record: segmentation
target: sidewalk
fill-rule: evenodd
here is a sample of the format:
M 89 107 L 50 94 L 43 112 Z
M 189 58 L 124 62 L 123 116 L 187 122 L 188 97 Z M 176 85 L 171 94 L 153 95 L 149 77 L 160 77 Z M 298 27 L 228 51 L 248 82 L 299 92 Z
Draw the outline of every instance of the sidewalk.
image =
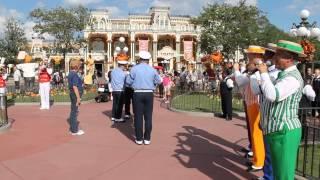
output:
M 222 179 L 226 180 L 241 179 L 250 179 L 257 176 L 246 172 L 244 166 L 245 160 L 239 152 L 242 146 L 247 146 L 245 126 L 245 120 L 235 119 L 230 122 L 215 117 L 202 117 L 188 116 L 182 113 L 172 112 L 162 107 L 157 99 L 155 99 L 152 144 L 148 146 L 138 146 L 133 142 L 134 134 L 132 121 L 116 125 L 112 128 L 109 118 L 111 111 L 111 102 L 98 104 L 94 103 L 82 105 L 79 118 L 81 127 L 85 130 L 86 134 L 82 136 L 74 137 L 68 134 L 68 127 L 66 121 L 69 111 L 69 106 L 55 106 L 49 111 L 40 111 L 38 106 L 14 106 L 9 108 L 9 117 L 14 121 L 12 129 L 8 132 L 0 135 L 1 150 L 0 157 L 0 176 L 2 180 L 95 180 L 123 180 L 127 179 L 134 180 L 176 180 L 180 179 L 191 180 Z

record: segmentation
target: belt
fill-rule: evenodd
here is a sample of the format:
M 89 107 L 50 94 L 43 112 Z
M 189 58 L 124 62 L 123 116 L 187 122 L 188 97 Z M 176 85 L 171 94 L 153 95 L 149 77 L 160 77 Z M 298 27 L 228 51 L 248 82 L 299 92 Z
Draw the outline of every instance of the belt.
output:
M 123 92 L 123 90 L 113 90 L 113 92 Z
M 153 92 L 153 90 L 134 90 L 134 92 Z

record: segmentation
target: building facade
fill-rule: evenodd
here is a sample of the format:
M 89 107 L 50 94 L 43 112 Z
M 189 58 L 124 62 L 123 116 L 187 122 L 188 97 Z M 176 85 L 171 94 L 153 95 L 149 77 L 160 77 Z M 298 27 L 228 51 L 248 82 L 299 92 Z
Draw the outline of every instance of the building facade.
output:
M 115 59 L 118 53 L 122 51 L 128 55 L 131 62 L 135 62 L 138 58 L 139 51 L 146 50 L 150 52 L 152 56 L 150 63 L 155 66 L 162 66 L 169 70 L 180 70 L 181 67 L 189 64 L 193 64 L 199 60 L 200 46 L 199 42 L 201 30 L 201 28 L 191 23 L 191 16 L 170 15 L 170 7 L 151 7 L 148 14 L 131 14 L 126 18 L 111 18 L 111 15 L 108 10 L 95 10 L 91 12 L 91 21 L 93 25 L 86 28 L 84 36 L 88 43 L 86 50 L 85 56 L 94 60 L 96 71 L 106 72 L 110 67 L 115 65 Z

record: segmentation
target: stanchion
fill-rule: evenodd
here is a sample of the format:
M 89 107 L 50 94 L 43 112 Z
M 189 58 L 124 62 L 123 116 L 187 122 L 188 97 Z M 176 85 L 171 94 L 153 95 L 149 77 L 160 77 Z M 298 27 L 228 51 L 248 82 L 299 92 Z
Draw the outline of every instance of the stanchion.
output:
M 9 127 L 10 129 L 10 123 L 8 122 L 7 107 L 7 98 L 6 94 L 0 93 L 0 132 L 6 131 Z

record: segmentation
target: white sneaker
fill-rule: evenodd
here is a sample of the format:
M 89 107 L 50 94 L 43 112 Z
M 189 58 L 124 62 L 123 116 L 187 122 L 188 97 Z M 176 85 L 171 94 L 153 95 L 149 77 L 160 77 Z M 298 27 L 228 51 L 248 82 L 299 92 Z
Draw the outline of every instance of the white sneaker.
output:
M 253 156 L 253 152 L 251 151 L 247 153 L 248 155 L 252 157 Z
M 41 107 L 40 106 L 40 110 L 45 110 L 47 108 Z
M 138 145 L 142 145 L 143 143 L 143 141 L 134 140 L 136 141 L 134 142 Z
M 130 115 L 125 115 L 124 118 L 129 119 L 130 117 Z
M 115 122 L 124 122 L 125 120 L 121 118 L 119 119 L 114 119 Z
M 115 118 L 111 118 L 112 121 L 115 121 Z
M 146 145 L 150 145 L 151 143 L 152 142 L 148 140 L 144 140 L 144 144 Z
M 71 135 L 75 136 L 79 136 L 84 134 L 86 133 L 82 130 L 78 130 L 78 132 L 76 133 L 71 133 Z

